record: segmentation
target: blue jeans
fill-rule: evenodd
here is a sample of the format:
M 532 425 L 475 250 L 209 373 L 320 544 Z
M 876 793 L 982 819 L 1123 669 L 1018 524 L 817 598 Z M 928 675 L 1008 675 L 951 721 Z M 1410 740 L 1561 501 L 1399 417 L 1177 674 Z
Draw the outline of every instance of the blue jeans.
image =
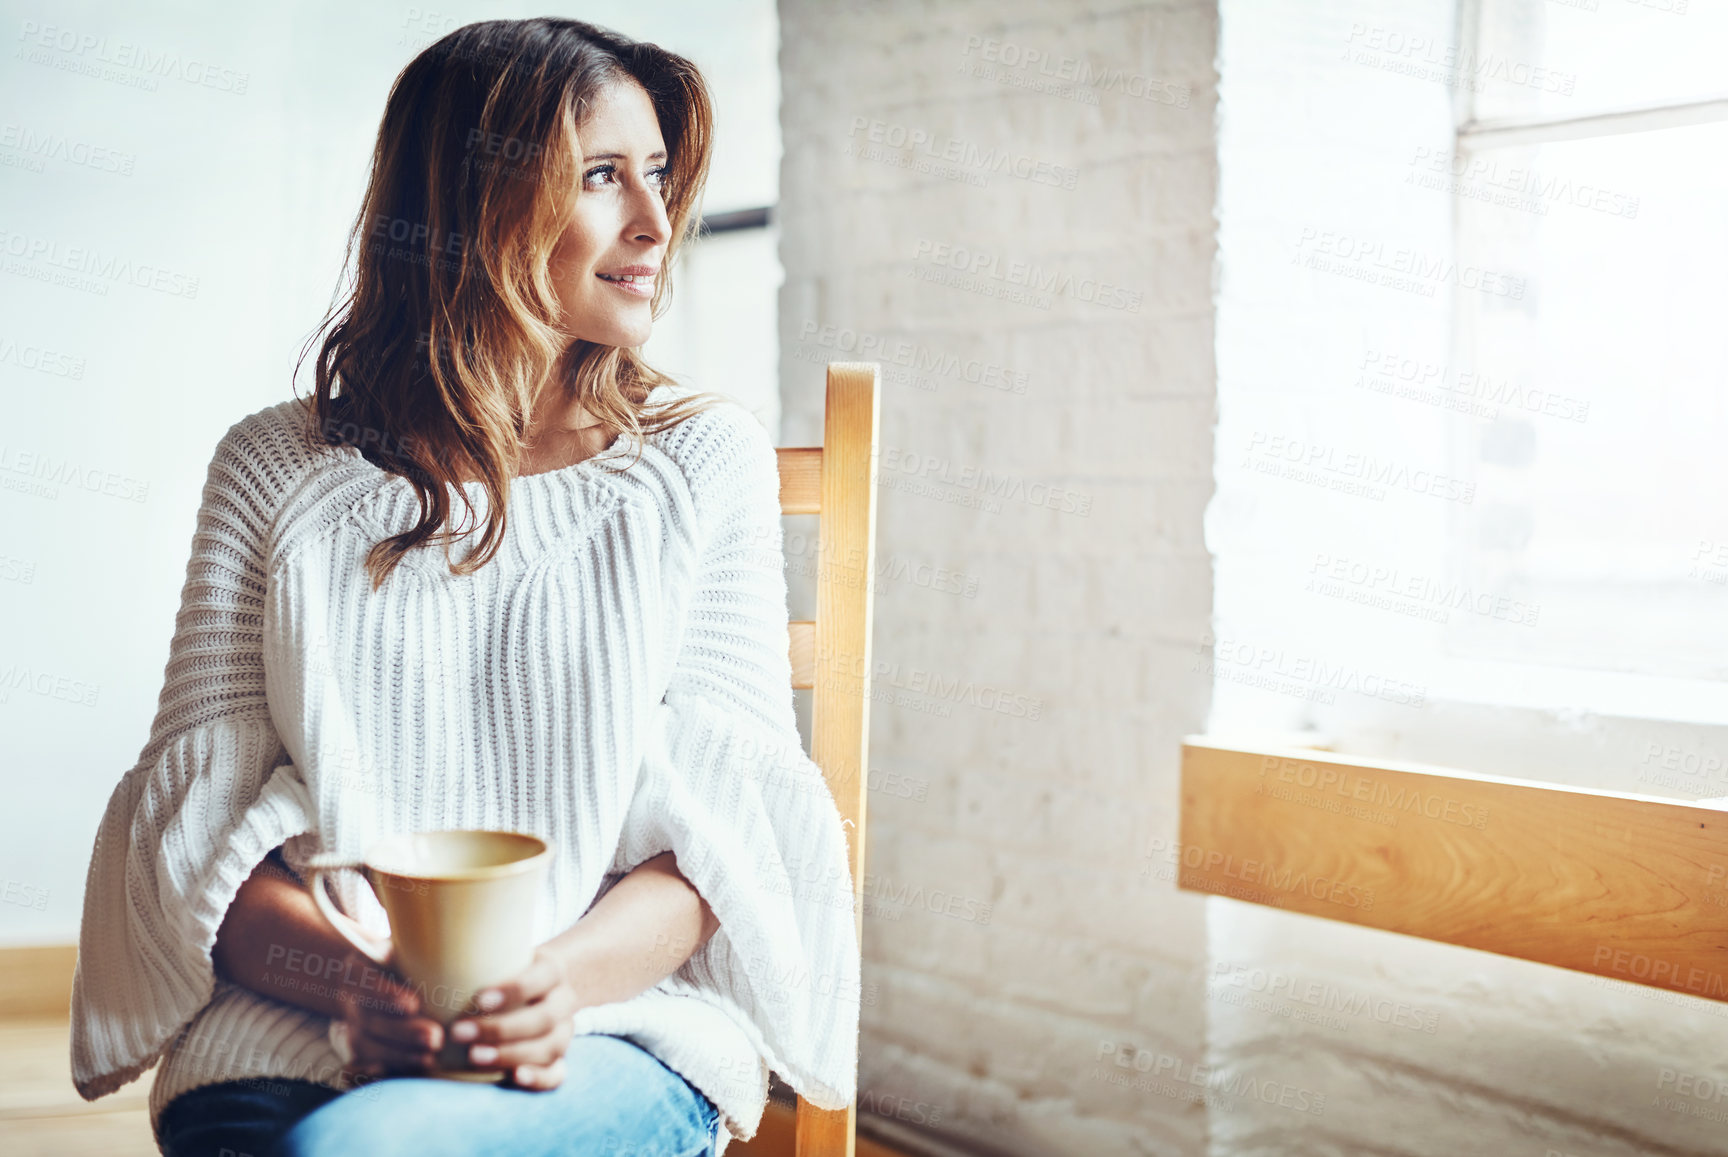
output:
M 719 1131 L 718 1111 L 707 1098 L 648 1052 L 619 1037 L 591 1034 L 573 1038 L 566 1056 L 566 1079 L 556 1090 L 538 1091 L 428 1078 L 390 1077 L 345 1092 L 304 1081 L 268 1079 L 226 1082 L 187 1091 L 166 1106 L 158 1123 L 163 1157 L 555 1157 L 710 1157 Z

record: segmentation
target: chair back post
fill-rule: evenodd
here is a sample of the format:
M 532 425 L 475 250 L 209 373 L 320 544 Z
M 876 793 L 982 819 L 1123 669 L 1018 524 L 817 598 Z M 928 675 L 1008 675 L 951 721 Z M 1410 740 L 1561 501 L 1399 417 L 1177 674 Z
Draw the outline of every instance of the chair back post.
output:
M 862 945 L 864 873 L 874 562 L 876 450 L 879 426 L 879 366 L 875 363 L 830 363 L 827 369 L 823 448 L 821 454 L 817 607 L 813 654 L 812 758 L 823 772 L 847 832 L 856 926 Z M 843 1110 L 820 1110 L 799 1098 L 796 1115 L 794 1157 L 855 1157 L 856 1100 Z

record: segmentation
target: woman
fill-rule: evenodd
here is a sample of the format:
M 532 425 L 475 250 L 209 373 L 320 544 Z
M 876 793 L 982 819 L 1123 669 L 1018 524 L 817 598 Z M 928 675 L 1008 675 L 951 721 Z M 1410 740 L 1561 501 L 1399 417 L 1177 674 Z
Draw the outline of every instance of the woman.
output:
M 355 282 L 318 348 L 315 397 L 284 401 L 233 424 L 211 462 L 157 717 L 140 760 L 114 791 L 92 854 L 73 997 L 72 1073 L 86 1099 L 112 1092 L 161 1059 L 149 1101 L 159 1143 L 168 1155 L 715 1154 L 759 1124 L 771 1069 L 818 1107 L 843 1108 L 854 1095 L 858 968 L 853 892 L 838 809 L 800 744 L 792 710 L 775 455 L 763 429 L 736 403 L 680 392 L 636 354 L 670 288 L 664 273 L 693 220 L 710 153 L 710 106 L 698 70 L 678 56 L 572 20 L 474 23 L 449 34 L 406 67 L 390 94 L 354 239 Z M 530 831 L 557 849 L 537 920 L 534 964 L 477 998 L 445 1036 L 420 992 L 368 965 L 318 914 L 302 880 L 312 855 L 358 857 L 389 833 L 457 828 Z M 388 921 L 365 883 L 341 872 L 332 887 L 342 911 L 387 951 Z M 420 1076 L 447 1045 L 499 1085 Z

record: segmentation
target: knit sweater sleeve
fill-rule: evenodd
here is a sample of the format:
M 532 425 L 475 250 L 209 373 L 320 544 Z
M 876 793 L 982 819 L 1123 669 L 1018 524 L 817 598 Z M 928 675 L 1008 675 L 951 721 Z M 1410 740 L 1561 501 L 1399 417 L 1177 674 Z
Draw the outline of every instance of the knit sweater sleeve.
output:
M 697 428 L 675 453 L 688 478 L 697 527 L 696 579 L 666 695 L 659 706 L 621 846 L 629 863 L 666 849 L 718 918 L 719 930 L 673 978 L 718 995 L 741 1011 L 760 1055 L 794 1090 L 820 1108 L 844 1108 L 855 1096 L 860 970 L 854 894 L 842 820 L 821 771 L 804 752 L 793 707 L 776 458 L 766 431 L 743 407 L 730 405 L 686 421 Z
M 157 711 L 139 762 L 119 779 L 100 822 L 88 871 L 71 1005 L 71 1063 L 74 1085 L 90 1101 L 130 1083 L 157 1059 L 167 1042 L 211 1000 L 216 985 L 211 955 L 218 928 L 240 885 L 274 846 L 309 829 L 310 799 L 272 724 L 266 699 L 261 646 L 268 534 L 272 515 L 293 473 L 293 433 L 276 410 L 251 415 L 229 428 L 208 466 Z

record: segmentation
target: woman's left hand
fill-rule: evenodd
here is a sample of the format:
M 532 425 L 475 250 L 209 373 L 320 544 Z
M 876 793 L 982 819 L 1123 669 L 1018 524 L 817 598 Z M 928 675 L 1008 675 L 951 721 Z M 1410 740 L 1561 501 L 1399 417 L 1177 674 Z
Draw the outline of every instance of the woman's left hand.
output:
M 572 1016 L 581 1005 L 570 984 L 563 960 L 544 944 L 536 949 L 532 964 L 510 980 L 487 987 L 476 994 L 475 1003 L 481 1014 L 467 1014 L 450 1024 L 450 1040 L 468 1044 L 469 1066 L 479 1070 L 508 1072 L 507 1081 L 521 1088 L 547 1090 L 558 1087 L 565 1077 L 564 1053 L 573 1034 Z

